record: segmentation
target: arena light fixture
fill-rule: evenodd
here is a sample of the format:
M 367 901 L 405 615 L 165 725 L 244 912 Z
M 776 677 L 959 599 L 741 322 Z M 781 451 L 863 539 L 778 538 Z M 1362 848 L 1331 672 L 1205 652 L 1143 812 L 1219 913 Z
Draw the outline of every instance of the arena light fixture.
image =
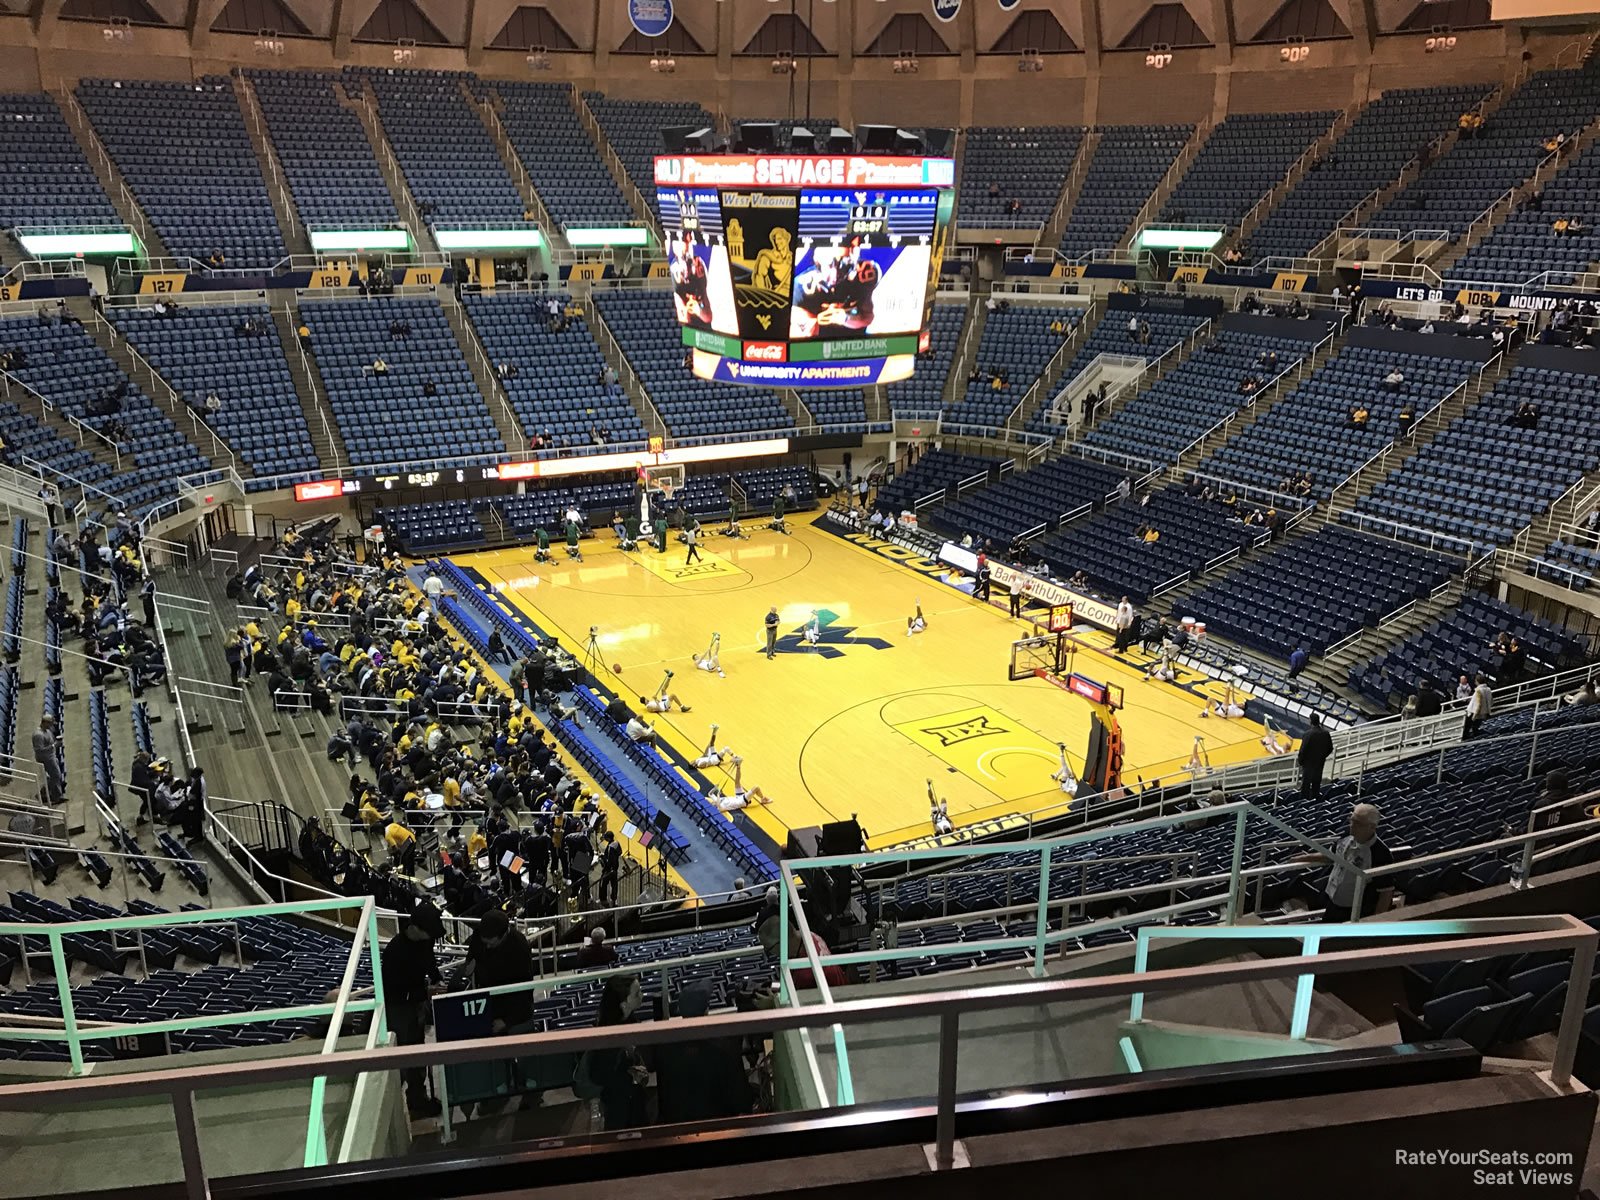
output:
M 548 71 L 552 69 L 553 64 L 547 48 L 543 46 L 531 46 L 526 58 L 527 67 L 534 71 Z
M 545 241 L 541 232 L 533 228 L 441 229 L 436 228 L 434 232 L 436 242 L 441 250 L 538 249 L 544 247 Z
M 921 66 L 914 52 L 896 58 L 893 62 L 893 74 L 918 74 Z
M 575 247 L 616 246 L 647 246 L 650 232 L 642 226 L 618 227 L 566 228 L 564 232 L 569 244 Z
M 1043 72 L 1044 68 L 1044 62 L 1042 52 L 1036 48 L 1023 48 L 1016 65 L 1019 73 Z
M 60 257 L 131 256 L 138 253 L 138 243 L 130 231 L 94 231 L 42 233 L 17 232 L 17 240 L 29 256 L 36 258 Z
M 784 74 L 793 75 L 798 72 L 799 65 L 793 53 L 788 51 L 782 51 L 772 61 L 771 68 L 772 74 Z
M 309 240 L 313 251 L 318 253 L 340 251 L 379 250 L 403 251 L 411 249 L 409 235 L 404 228 L 370 228 L 364 229 L 309 230 Z
M 1135 249 L 1148 249 L 1198 251 L 1210 250 L 1223 239 L 1224 231 L 1216 229 L 1180 228 L 1146 226 L 1135 238 L 1134 245 Z

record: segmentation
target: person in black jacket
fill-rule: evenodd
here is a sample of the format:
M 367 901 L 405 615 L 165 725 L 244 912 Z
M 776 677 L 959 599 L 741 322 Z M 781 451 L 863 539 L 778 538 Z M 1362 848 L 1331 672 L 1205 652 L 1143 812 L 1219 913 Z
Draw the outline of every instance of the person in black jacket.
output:
M 599 1091 L 606 1131 L 639 1127 L 647 1122 L 645 1086 L 648 1080 L 648 1071 L 637 1050 L 630 1045 L 618 1049 L 590 1050 L 581 1057 L 578 1073 Z M 598 1023 L 602 1027 L 626 1024 L 643 1001 L 638 976 L 618 975 L 607 979 L 602 993 Z
M 421 1045 L 425 1040 L 429 997 L 442 986 L 443 978 L 434 954 L 433 943 L 444 934 L 442 918 L 432 904 L 424 901 L 412 914 L 401 929 L 383 948 L 380 967 L 390 1026 L 399 1045 Z M 427 1072 L 421 1066 L 401 1070 L 409 1113 L 414 1118 L 439 1115 L 440 1101 L 428 1096 L 426 1089 Z
M 1442 707 L 1442 700 L 1439 694 L 1434 688 L 1431 680 L 1423 677 L 1419 682 L 1415 696 L 1414 711 L 1417 717 L 1429 717 L 1438 715 Z
M 655 1057 L 658 1085 L 659 1118 L 664 1124 L 748 1115 L 754 1101 L 743 1065 L 741 1039 L 724 1037 L 672 1043 L 659 1046 Z M 691 1019 L 706 1015 L 710 1007 L 710 984 L 704 980 L 685 986 L 678 999 L 677 1016 Z
M 148 751 L 140 750 L 135 755 L 130 773 L 131 790 L 139 798 L 138 823 L 149 821 L 154 787 L 154 778 L 150 768 L 151 756 Z
M 489 988 L 532 981 L 535 972 L 531 949 L 524 935 L 511 923 L 503 909 L 493 909 L 484 914 L 467 946 L 466 961 L 471 970 L 472 988 Z M 521 1032 L 532 1026 L 533 995 L 527 991 L 489 997 L 489 1008 L 494 1033 Z
M 1333 752 L 1332 737 L 1323 726 L 1317 713 L 1309 716 L 1309 726 L 1302 740 L 1297 756 L 1301 779 L 1301 796 L 1307 799 L 1317 799 L 1320 794 L 1324 765 Z

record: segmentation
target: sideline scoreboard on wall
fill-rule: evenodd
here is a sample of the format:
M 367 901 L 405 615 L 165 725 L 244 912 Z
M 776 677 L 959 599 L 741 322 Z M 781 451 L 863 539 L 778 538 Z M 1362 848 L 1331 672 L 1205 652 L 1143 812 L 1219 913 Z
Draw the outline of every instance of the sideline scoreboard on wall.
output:
M 849 154 L 790 155 L 666 155 L 655 159 L 655 176 L 676 314 L 694 373 L 703 378 L 763 387 L 801 388 L 870 386 L 909 378 L 917 351 L 926 348 L 928 324 L 955 201 L 955 167 L 952 159 Z

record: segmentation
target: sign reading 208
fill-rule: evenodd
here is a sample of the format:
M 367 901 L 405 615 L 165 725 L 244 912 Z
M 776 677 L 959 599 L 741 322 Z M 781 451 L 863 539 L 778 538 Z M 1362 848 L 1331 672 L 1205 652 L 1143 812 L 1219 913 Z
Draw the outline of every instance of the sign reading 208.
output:
M 642 36 L 648 38 L 656 38 L 664 36 L 673 23 L 674 12 L 672 0 L 628 0 L 629 19 L 635 30 Z

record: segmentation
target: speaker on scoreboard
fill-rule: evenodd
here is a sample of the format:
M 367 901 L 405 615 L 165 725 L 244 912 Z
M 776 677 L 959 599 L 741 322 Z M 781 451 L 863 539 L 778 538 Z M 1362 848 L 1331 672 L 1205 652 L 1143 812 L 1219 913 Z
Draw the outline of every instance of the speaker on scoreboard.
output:
M 711 150 L 715 143 L 715 130 L 710 127 L 688 126 L 673 126 L 662 129 L 663 143 L 668 153 L 681 153 L 702 152 Z
M 948 157 L 952 155 L 955 148 L 956 130 L 948 128 L 928 128 L 921 130 L 926 154 L 935 157 Z
M 894 126 L 884 125 L 857 125 L 856 130 L 856 147 L 862 153 L 894 153 L 896 146 L 896 136 L 898 132 Z
M 925 150 L 925 141 L 919 133 L 898 128 L 895 132 L 895 153 L 911 156 L 921 156 Z
M 738 127 L 738 139 L 743 145 L 745 151 L 750 153 L 769 152 L 777 149 L 777 125 L 771 122 L 741 122 Z
M 833 126 L 828 133 L 826 141 L 826 150 L 832 153 L 848 153 L 855 149 L 855 140 L 853 136 L 848 130 L 838 126 Z
M 817 147 L 817 135 L 811 130 L 805 127 L 797 125 L 793 129 L 791 135 L 791 145 L 793 150 L 798 153 L 813 153 Z

